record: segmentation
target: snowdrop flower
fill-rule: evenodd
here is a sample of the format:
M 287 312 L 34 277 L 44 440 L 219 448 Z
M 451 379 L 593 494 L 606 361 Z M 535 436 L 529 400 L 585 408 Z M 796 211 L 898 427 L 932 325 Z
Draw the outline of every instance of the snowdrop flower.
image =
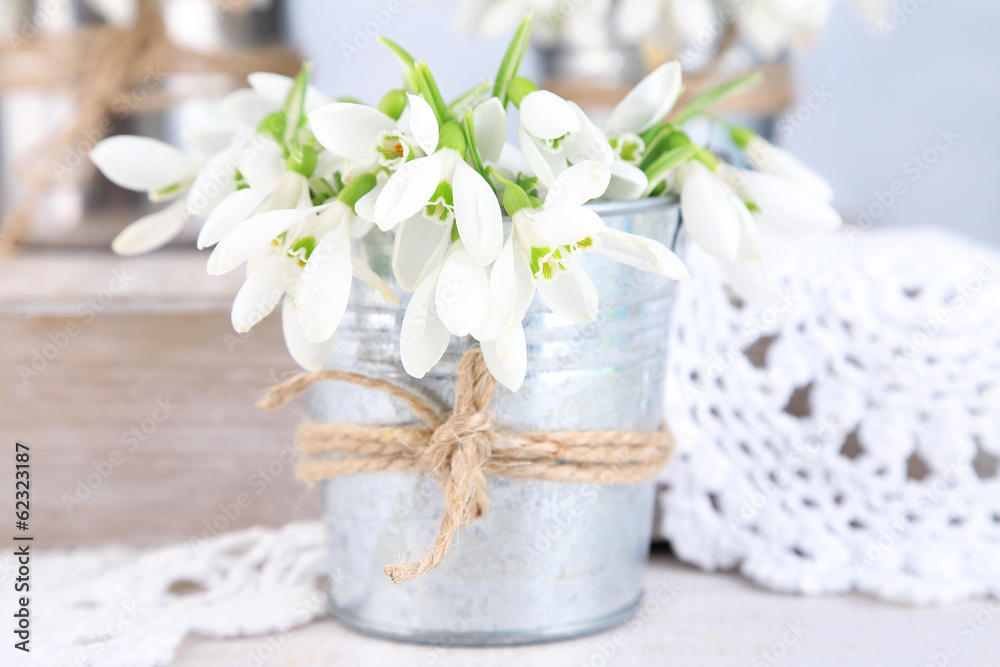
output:
M 377 289 L 389 300 L 398 303 L 398 299 L 381 279 L 360 259 L 351 255 L 351 242 L 355 213 L 353 207 L 357 200 L 374 185 L 375 177 L 370 175 L 353 180 L 331 203 L 306 209 L 272 211 L 247 221 L 226 235 L 217 248 L 238 249 L 249 264 L 248 277 L 234 299 L 231 322 L 237 332 L 247 332 L 283 301 L 283 330 L 290 353 L 302 367 L 312 370 L 318 368 L 329 354 L 335 332 L 346 309 L 353 277 L 358 277 Z M 285 227 L 262 244 L 261 240 L 281 227 Z
M 346 160 L 347 172 L 370 171 L 381 166 L 393 172 L 410 160 L 434 152 L 438 141 L 438 125 L 433 110 L 422 97 L 397 92 L 401 95 L 387 95 L 381 107 L 395 114 L 395 118 L 378 109 L 355 103 L 335 103 L 324 106 L 310 113 L 309 122 L 318 142 L 333 154 Z M 400 106 L 401 101 L 407 102 L 405 110 Z
M 425 230 L 419 234 L 436 240 L 451 232 L 453 224 L 465 248 L 484 266 L 493 261 L 499 253 L 503 242 L 502 216 L 496 195 L 488 181 L 464 160 L 465 146 L 464 130 L 456 121 L 450 121 L 441 128 L 436 152 L 408 162 L 390 177 L 379 194 L 374 210 L 375 221 L 381 230 L 387 231 L 401 225 L 411 226 L 414 222 Z M 415 271 L 422 274 L 422 267 L 413 267 L 406 273 L 411 276 Z M 399 234 L 416 237 L 412 231 L 404 228 Z M 428 221 L 441 229 L 433 230 L 427 226 Z
M 575 103 L 567 101 L 552 92 L 544 90 L 536 90 L 524 96 L 520 103 L 520 115 L 519 138 L 524 157 L 534 174 L 544 185 L 549 186 L 569 166 L 586 161 L 596 161 L 609 166 L 616 160 L 613 149 L 602 132 Z
M 678 172 L 682 213 L 684 224 L 694 241 L 708 253 L 720 259 L 728 260 L 757 255 L 756 225 L 748 208 L 718 177 L 714 172 L 699 159 L 692 159 L 681 167 Z
M 603 130 L 614 150 L 615 158 L 612 168 L 612 179 L 604 198 L 618 200 L 639 198 L 646 191 L 649 181 L 645 173 L 638 165 L 642 160 L 646 146 L 639 135 L 661 122 L 672 109 L 682 90 L 682 75 L 679 62 L 673 61 L 661 65 L 637 84 L 613 110 Z
M 741 149 L 748 161 L 755 169 L 776 175 L 797 183 L 817 199 L 828 203 L 833 200 L 833 189 L 826 180 L 791 154 L 768 141 L 747 128 L 735 127 L 731 132 L 734 141 Z
M 794 181 L 769 173 L 739 169 L 725 164 L 719 164 L 718 175 L 738 193 L 742 200 L 752 205 L 754 218 L 758 221 L 761 227 L 785 236 L 799 236 L 805 234 L 830 232 L 842 227 L 842 219 L 835 209 L 825 201 L 814 196 L 811 192 Z
M 180 233 L 190 214 L 201 215 L 234 189 L 233 178 L 226 172 L 225 165 L 231 158 L 228 152 L 222 151 L 205 162 L 195 158 L 170 145 L 151 138 L 123 135 L 102 139 L 89 153 L 91 161 L 110 181 L 123 188 L 146 193 L 152 202 L 173 202 L 165 208 L 131 223 L 112 241 L 112 249 L 122 256 L 132 256 L 147 253 L 166 244 Z

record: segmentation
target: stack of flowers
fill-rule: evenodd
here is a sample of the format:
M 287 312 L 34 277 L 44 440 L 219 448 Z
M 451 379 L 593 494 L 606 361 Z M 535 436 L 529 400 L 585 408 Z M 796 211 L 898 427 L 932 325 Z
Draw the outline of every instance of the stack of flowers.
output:
M 527 366 L 522 320 L 536 293 L 548 308 L 569 322 L 591 322 L 598 314 L 597 290 L 575 259 L 589 252 L 673 279 L 688 278 L 684 264 L 670 249 L 655 241 L 606 227 L 587 201 L 679 197 L 685 226 L 694 241 L 724 262 L 736 289 L 750 299 L 767 293 L 757 233 L 795 234 L 830 230 L 840 225 L 828 184 L 794 158 L 743 127 L 730 128 L 753 171 L 729 164 L 706 147 L 693 143 L 681 126 L 723 97 L 757 81 L 753 76 L 733 81 L 673 110 L 682 90 L 681 69 L 675 61 L 659 67 L 636 86 L 600 129 L 575 105 L 517 75 L 530 34 L 530 15 L 518 29 L 494 80 L 446 103 L 428 66 L 388 40 L 383 40 L 402 63 L 404 87 L 388 91 L 375 108 L 350 100 L 331 100 L 308 85 L 308 67 L 293 79 L 263 72 L 249 77 L 251 88 L 235 92 L 220 104 L 226 125 L 192 129 L 188 134 L 197 156 L 145 137 L 117 136 L 100 142 L 90 156 L 109 180 L 159 201 L 174 200 L 166 209 L 130 224 L 112 243 L 116 253 L 138 255 L 170 242 L 189 218 L 204 219 L 197 246 L 214 248 L 208 260 L 208 273 L 220 275 L 244 266 L 248 275 L 232 306 L 232 326 L 245 333 L 280 305 L 285 339 L 293 359 L 306 369 L 318 369 L 330 354 L 355 278 L 397 304 L 396 288 L 410 295 L 402 325 L 400 355 L 405 371 L 420 379 L 442 358 L 451 337 L 471 335 L 481 342 L 485 361 L 497 380 L 514 391 L 522 384 Z M 352 241 L 369 234 L 393 234 L 392 275 L 380 275 L 352 250 Z M 517 145 L 506 140 L 516 122 Z

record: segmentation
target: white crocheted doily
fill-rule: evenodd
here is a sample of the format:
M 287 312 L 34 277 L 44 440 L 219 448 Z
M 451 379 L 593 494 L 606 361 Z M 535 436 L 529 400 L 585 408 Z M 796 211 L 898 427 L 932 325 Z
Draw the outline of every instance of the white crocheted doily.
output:
M 885 599 L 920 603 L 943 602 L 986 595 L 1000 585 L 1000 253 L 942 231 L 847 231 L 808 241 L 773 245 L 765 253 L 776 293 L 768 303 L 749 306 L 728 295 L 716 263 L 692 246 L 688 257 L 693 280 L 679 290 L 668 384 L 669 421 L 679 444 L 678 454 L 663 475 L 659 528 L 680 558 L 706 569 L 736 568 L 764 588 L 812 594 L 859 590 Z
M 190 634 L 219 638 L 283 633 L 327 613 L 325 536 L 319 522 L 292 523 L 279 530 L 254 529 L 224 534 L 209 542 L 200 541 L 153 549 L 106 547 L 37 552 L 32 559 L 31 631 L 30 654 L 12 651 L 12 664 L 34 667 L 153 667 L 170 664 L 182 640 Z M 262 648 L 266 648 L 267 638 L 262 636 Z

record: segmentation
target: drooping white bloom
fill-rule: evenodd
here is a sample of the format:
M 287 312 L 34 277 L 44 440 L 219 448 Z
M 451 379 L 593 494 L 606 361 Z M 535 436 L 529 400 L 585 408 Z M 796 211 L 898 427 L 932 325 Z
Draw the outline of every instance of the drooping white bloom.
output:
M 604 199 L 616 200 L 637 199 L 645 193 L 649 184 L 648 176 L 638 166 L 644 156 L 645 145 L 639 135 L 662 121 L 672 109 L 682 90 L 682 75 L 680 65 L 676 60 L 661 65 L 636 85 L 614 108 L 603 131 L 614 149 L 615 160 L 612 166 L 612 178 Z
M 615 160 L 613 149 L 602 132 L 575 103 L 566 101 L 550 91 L 538 90 L 525 95 L 520 104 L 519 140 L 524 157 L 534 174 L 544 185 L 549 186 L 570 166 L 586 161 L 595 161 L 610 166 Z
M 694 241 L 711 255 L 726 260 L 735 260 L 739 254 L 744 227 L 744 217 L 740 208 L 746 208 L 707 166 L 695 158 L 678 169 L 683 222 Z
M 703 42 L 715 36 L 718 30 L 715 3 L 711 0 L 621 0 L 615 11 L 615 24 L 619 34 L 630 43 L 646 42 L 667 53 L 675 53 L 689 45 L 703 46 Z
M 147 193 L 152 202 L 174 201 L 162 210 L 139 219 L 125 228 L 112 243 L 113 250 L 120 255 L 131 256 L 145 253 L 165 245 L 181 231 L 188 217 L 188 211 L 185 197 L 206 165 L 202 162 L 170 145 L 152 138 L 121 135 L 102 140 L 90 151 L 90 159 L 109 180 L 122 188 Z M 219 186 L 224 193 L 232 189 L 232 184 L 222 177 Z M 218 160 L 210 160 L 208 172 L 215 173 Z
M 734 138 L 740 137 L 739 143 L 747 160 L 755 169 L 776 175 L 799 184 L 814 197 L 828 203 L 833 200 L 833 189 L 826 180 L 791 154 L 754 133 L 738 133 L 734 131 Z
M 761 226 L 784 236 L 796 236 L 833 231 L 843 226 L 841 216 L 832 206 L 822 199 L 815 197 L 811 191 L 796 182 L 770 173 L 738 169 L 721 163 L 718 172 L 721 178 L 735 190 L 744 201 L 753 204 L 754 216 Z
M 375 221 L 381 230 L 387 231 L 401 224 L 408 224 L 418 216 L 450 231 L 453 223 L 465 247 L 484 267 L 496 258 L 503 243 L 502 216 L 498 200 L 490 184 L 466 162 L 459 150 L 443 144 L 432 154 L 408 162 L 392 175 L 379 193 L 374 210 Z
M 408 107 L 398 121 L 375 108 L 359 104 L 338 102 L 326 105 L 310 113 L 309 122 L 318 142 L 333 154 L 347 160 L 347 174 L 372 171 L 380 166 L 394 171 L 413 158 L 420 157 L 434 151 L 438 141 L 438 125 L 433 111 L 427 102 L 418 96 L 408 95 Z

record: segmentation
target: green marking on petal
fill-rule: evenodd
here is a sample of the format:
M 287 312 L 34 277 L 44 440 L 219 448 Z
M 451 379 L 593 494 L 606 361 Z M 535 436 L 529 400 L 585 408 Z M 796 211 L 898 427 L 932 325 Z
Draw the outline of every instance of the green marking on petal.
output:
M 308 260 L 317 244 L 316 238 L 312 236 L 309 236 L 298 239 L 293 245 L 289 251 L 289 256 L 299 258 L 300 260 Z

